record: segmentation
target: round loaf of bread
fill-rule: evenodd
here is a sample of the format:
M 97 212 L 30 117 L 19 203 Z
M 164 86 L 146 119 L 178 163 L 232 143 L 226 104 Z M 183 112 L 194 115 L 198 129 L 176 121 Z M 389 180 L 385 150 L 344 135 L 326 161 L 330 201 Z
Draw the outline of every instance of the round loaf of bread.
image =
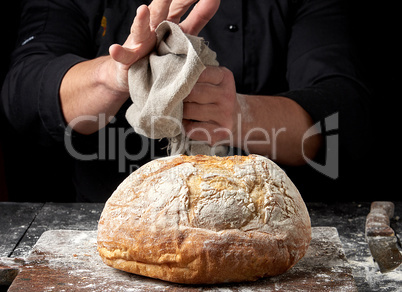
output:
M 207 284 L 229 282 L 252 281 L 262 277 L 278 275 L 285 272 L 299 261 L 305 254 L 311 239 L 311 226 L 308 211 L 298 191 L 285 172 L 270 160 L 259 155 L 223 157 L 181 155 L 152 161 L 140 168 L 125 179 L 108 200 L 101 215 L 98 228 L 98 251 L 104 262 L 109 266 L 132 273 L 178 283 L 195 284 Z

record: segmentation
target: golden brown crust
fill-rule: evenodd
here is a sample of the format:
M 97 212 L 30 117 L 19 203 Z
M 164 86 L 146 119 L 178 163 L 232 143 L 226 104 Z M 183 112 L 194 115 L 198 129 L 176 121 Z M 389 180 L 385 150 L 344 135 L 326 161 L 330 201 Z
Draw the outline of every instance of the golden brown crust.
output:
M 108 201 L 102 213 L 98 229 L 98 250 L 105 263 L 116 268 L 133 273 L 174 282 L 192 284 L 234 282 L 255 280 L 261 277 L 278 275 L 285 272 L 304 256 L 311 238 L 310 218 L 304 203 L 296 188 L 283 171 L 271 161 L 261 156 L 252 155 L 228 157 L 192 156 L 177 156 L 152 161 L 129 176 L 117 189 Z

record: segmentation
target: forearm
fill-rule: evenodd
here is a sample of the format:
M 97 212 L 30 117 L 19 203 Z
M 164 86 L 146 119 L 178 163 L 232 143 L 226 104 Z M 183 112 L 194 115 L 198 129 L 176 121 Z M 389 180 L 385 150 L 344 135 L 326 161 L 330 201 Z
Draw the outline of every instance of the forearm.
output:
M 107 122 L 114 116 L 129 96 L 128 89 L 125 84 L 118 84 L 116 76 L 112 76 L 117 73 L 115 66 L 119 65 L 112 60 L 110 56 L 106 56 L 79 63 L 72 67 L 66 74 L 61 82 L 60 91 L 60 96 L 62 111 L 66 122 L 77 132 L 84 134 L 91 134 L 97 131 L 105 125 L 99 122 L 98 115 L 104 115 Z
M 254 153 L 267 156 L 282 164 L 293 165 L 299 165 L 307 163 L 305 157 L 312 159 L 318 151 L 322 143 L 320 134 L 314 135 L 307 139 L 304 139 L 304 134 L 313 126 L 313 122 L 310 116 L 302 107 L 292 100 L 281 96 L 259 96 L 237 95 L 241 110 L 240 120 L 238 122 L 240 133 L 237 133 L 237 139 L 240 143 L 239 147 L 250 153 Z

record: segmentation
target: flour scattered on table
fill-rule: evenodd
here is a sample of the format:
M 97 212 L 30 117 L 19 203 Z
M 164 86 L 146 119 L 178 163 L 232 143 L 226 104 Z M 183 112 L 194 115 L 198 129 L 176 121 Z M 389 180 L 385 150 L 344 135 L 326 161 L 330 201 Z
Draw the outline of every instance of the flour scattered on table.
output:
M 68 291 L 72 288 L 76 291 L 128 292 L 157 291 L 213 291 L 217 292 L 236 291 L 248 292 L 257 291 L 311 291 L 312 286 L 320 291 L 357 291 L 351 272 L 342 250 L 340 241 L 335 228 L 331 227 L 313 227 L 313 239 L 306 255 L 300 262 L 286 273 L 276 277 L 264 279 L 256 282 L 242 283 L 206 287 L 186 286 L 165 282 L 131 274 L 112 268 L 104 264 L 98 254 L 96 243 L 97 231 L 89 231 L 56 230 L 45 232 L 37 243 L 28 259 L 32 262 L 37 261 L 36 265 L 32 265 L 25 275 L 23 270 L 20 274 L 21 277 L 40 278 L 46 273 L 47 280 L 40 283 L 45 286 L 37 287 L 41 291 Z M 388 276 L 396 277 L 397 273 Z M 63 288 L 58 284 L 63 283 Z

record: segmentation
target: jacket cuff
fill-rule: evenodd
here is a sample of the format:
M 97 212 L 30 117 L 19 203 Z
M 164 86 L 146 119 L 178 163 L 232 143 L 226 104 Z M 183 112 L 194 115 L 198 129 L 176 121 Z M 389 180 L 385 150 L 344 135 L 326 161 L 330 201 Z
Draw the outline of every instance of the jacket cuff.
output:
M 65 132 L 67 125 L 62 112 L 60 98 L 60 87 L 62 80 L 69 69 L 78 63 L 85 61 L 87 59 L 71 54 L 67 54 L 56 58 L 48 63 L 45 69 L 41 80 L 39 101 L 38 102 L 38 110 L 41 121 L 44 127 L 50 136 L 59 142 L 63 141 Z

